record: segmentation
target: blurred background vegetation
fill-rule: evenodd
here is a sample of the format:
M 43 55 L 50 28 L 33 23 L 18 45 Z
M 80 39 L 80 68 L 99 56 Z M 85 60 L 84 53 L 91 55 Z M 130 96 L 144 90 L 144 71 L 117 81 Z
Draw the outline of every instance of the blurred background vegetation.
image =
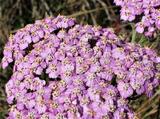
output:
M 149 47 L 156 50 L 159 55 L 160 53 L 160 34 L 155 38 L 147 38 L 142 35 L 135 32 L 134 23 L 124 22 L 120 20 L 119 12 L 120 8 L 116 6 L 113 2 L 115 0 L 0 0 L 0 62 L 3 56 L 2 52 L 4 45 L 7 41 L 8 36 L 12 33 L 16 32 L 16 30 L 23 27 L 28 24 L 33 23 L 38 19 L 42 19 L 49 16 L 65 15 L 69 17 L 74 17 L 77 19 L 78 23 L 83 24 L 100 25 L 103 27 L 112 27 L 117 35 L 128 42 L 132 42 L 141 44 L 142 46 Z M 160 119 L 160 87 L 153 97 L 149 100 L 145 95 L 138 99 L 133 99 L 130 103 L 140 119 Z M 11 66 L 6 70 L 2 70 L 0 67 L 0 119 L 5 119 L 7 115 L 9 106 L 7 105 L 5 91 L 4 92 L 5 87 L 5 83 L 7 82 L 10 77 L 12 73 L 11 70 Z

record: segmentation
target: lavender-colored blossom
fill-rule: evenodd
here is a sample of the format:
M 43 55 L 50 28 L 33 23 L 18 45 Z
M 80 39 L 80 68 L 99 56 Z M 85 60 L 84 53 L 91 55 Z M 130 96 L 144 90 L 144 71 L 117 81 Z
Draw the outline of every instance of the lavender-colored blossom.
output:
M 129 83 L 123 82 L 124 81 L 120 81 L 119 80 L 118 85 L 117 87 L 119 91 L 121 96 L 124 98 L 130 97 L 133 93 L 133 90 Z
M 156 31 L 160 29 L 160 13 L 159 9 L 160 5 L 160 1 L 158 0 L 114 0 L 114 1 L 116 5 L 121 7 L 120 15 L 122 20 L 126 21 L 130 21 L 130 22 L 135 20 L 136 18 L 140 17 L 141 21 L 140 19 L 136 24 L 136 31 L 139 33 L 143 33 L 147 36 L 152 37 L 156 32 Z M 140 16 L 141 14 L 141 18 Z
M 153 95 L 155 89 L 160 83 L 158 66 L 160 62 L 160 59 L 154 51 L 148 48 L 142 48 L 141 46 L 125 42 L 119 39 L 114 33 L 112 29 L 92 26 L 88 25 L 80 25 L 76 23 L 74 19 L 61 16 L 46 18 L 42 20 L 38 20 L 33 24 L 28 25 L 22 29 L 18 30 L 16 34 L 10 36 L 9 40 L 4 49 L 4 56 L 2 60 L 2 67 L 5 68 L 12 62 L 14 61 L 13 74 L 6 85 L 7 102 L 11 105 L 10 111 L 8 115 L 8 119 L 15 119 L 19 118 L 21 119 L 30 118 L 41 119 L 45 118 L 50 119 L 60 119 L 58 118 L 68 119 L 72 118 L 79 119 L 130 119 L 136 116 L 129 106 L 129 98 L 136 94 L 137 95 L 145 94 L 149 97 Z M 130 20 L 134 19 L 134 16 L 127 16 Z M 117 4 L 123 4 L 123 1 L 119 1 Z M 140 14 L 139 10 L 134 14 Z

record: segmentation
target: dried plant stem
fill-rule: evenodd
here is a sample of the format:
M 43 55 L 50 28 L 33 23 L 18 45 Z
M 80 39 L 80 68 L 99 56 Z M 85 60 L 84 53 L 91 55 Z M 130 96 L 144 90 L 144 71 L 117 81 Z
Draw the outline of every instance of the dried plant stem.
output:
M 144 103 L 143 104 L 140 108 L 137 108 L 139 109 L 135 112 L 138 114 L 140 114 L 148 109 L 149 108 L 146 108 L 148 104 L 150 104 L 152 100 L 156 98 L 156 97 L 160 95 L 160 90 L 158 90 L 155 94 L 154 96 Z
M 103 10 L 106 8 L 106 7 L 102 7 L 100 8 L 96 8 L 91 10 L 79 12 L 69 15 L 67 16 L 70 17 L 77 17 L 82 15 L 87 14 L 98 11 Z M 107 7 L 109 9 L 111 8 L 115 8 L 117 6 L 113 6 L 111 7 Z

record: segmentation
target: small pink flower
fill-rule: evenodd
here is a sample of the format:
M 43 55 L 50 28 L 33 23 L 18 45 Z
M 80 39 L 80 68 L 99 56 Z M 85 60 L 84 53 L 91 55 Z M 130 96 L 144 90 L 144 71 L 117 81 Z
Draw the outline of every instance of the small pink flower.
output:
M 138 23 L 140 24 L 137 24 L 136 29 L 137 32 L 139 33 L 143 33 L 144 31 L 144 27 L 142 23 Z

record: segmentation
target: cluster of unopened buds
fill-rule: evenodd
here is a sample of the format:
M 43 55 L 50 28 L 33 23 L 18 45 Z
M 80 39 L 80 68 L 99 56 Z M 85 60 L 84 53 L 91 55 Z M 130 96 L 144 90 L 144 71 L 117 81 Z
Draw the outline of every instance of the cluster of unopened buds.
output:
M 115 5 L 121 6 L 121 12 L 120 10 L 121 16 L 120 14 L 121 18 L 122 19 L 126 21 L 133 21 L 137 19 L 139 19 L 141 20 L 136 23 L 136 31 L 140 33 L 144 33 L 145 35 L 150 37 L 154 35 L 154 33 L 155 35 L 157 30 L 160 30 L 160 0 L 115 0 L 113 1 L 117 4 Z
M 13 35 L 10 36 L 8 42 L 4 48 L 4 56 L 2 60 L 2 67 L 6 68 L 10 63 L 14 62 L 13 70 L 13 74 L 6 85 L 7 101 L 11 106 L 8 119 L 132 119 L 136 118 L 136 115 L 128 104 L 130 100 L 136 96 L 145 94 L 151 97 L 154 93 L 155 89 L 160 83 L 159 79 L 160 72 L 158 68 L 157 68 L 160 63 L 160 59 L 154 51 L 148 48 L 142 48 L 141 46 L 126 42 L 118 38 L 111 29 L 98 26 L 82 25 L 77 24 L 74 19 L 62 16 L 58 16 L 54 18 L 46 18 L 43 20 L 37 20 L 34 24 L 30 24 L 19 30 Z

